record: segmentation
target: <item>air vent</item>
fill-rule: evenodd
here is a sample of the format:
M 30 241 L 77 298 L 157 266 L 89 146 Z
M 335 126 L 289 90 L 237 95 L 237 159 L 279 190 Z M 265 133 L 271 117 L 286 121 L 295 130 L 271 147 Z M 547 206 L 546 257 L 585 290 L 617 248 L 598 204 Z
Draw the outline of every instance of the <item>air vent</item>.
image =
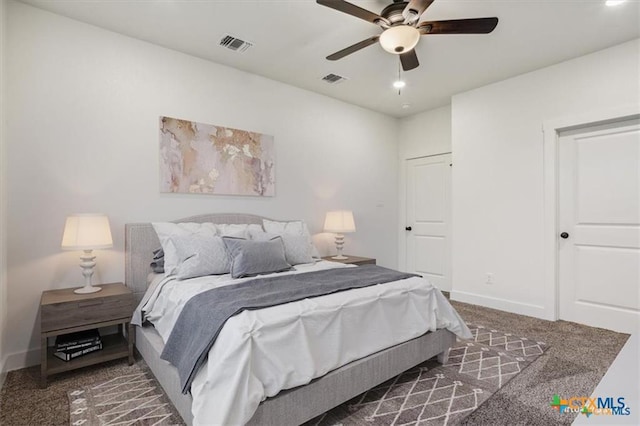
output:
M 228 34 L 224 35 L 219 43 L 219 45 L 233 51 L 240 52 L 244 52 L 254 45 L 253 43 L 243 40 Z
M 347 80 L 347 78 L 336 74 L 331 73 L 321 78 L 323 79 L 322 80 L 330 84 L 337 84 L 346 80 Z

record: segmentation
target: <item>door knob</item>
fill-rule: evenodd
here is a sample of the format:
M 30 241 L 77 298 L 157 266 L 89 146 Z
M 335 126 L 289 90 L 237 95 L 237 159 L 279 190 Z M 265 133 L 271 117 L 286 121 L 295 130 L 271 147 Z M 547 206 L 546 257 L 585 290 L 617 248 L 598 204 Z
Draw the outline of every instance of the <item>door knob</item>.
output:
M 410 226 L 408 226 L 406 227 L 405 228 L 406 231 L 411 231 L 412 229 L 412 227 Z
M 570 236 L 569 235 L 567 232 L 562 232 L 560 235 L 561 238 L 566 239 Z

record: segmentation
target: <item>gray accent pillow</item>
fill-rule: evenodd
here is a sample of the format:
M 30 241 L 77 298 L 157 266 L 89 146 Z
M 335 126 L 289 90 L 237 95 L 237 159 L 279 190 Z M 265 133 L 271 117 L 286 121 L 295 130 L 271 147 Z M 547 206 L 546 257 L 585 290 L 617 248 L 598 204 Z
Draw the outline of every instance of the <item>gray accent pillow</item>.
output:
M 286 260 L 284 246 L 282 238 L 277 237 L 267 241 L 258 241 L 229 237 L 221 237 L 231 260 L 231 276 L 235 278 L 250 277 L 262 274 L 286 271 L 291 269 L 291 265 Z
M 164 273 L 164 252 L 162 248 L 160 248 L 153 251 L 153 259 L 150 265 L 151 268 L 154 273 Z
M 179 256 L 180 262 L 175 271 L 176 278 L 180 280 L 202 276 L 224 274 L 230 272 L 230 260 L 224 243 L 221 237 L 199 233 L 194 233 L 190 235 L 175 235 L 170 238 L 173 243 Z
M 286 259 L 289 264 L 294 265 L 309 263 L 313 263 L 316 261 L 312 256 L 311 246 L 309 243 L 308 237 L 303 235 L 285 234 L 280 235 L 263 232 L 253 232 L 249 234 L 253 240 L 260 241 L 270 240 L 279 236 L 283 241 Z

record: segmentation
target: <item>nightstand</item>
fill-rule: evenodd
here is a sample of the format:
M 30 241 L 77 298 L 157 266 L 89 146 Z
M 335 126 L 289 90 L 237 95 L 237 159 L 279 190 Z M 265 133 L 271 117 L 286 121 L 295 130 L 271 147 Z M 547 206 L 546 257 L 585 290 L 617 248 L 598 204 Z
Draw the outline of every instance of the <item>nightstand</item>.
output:
M 346 264 L 363 265 L 367 264 L 371 264 L 376 265 L 376 259 L 372 258 L 344 255 L 349 257 L 341 260 L 339 259 L 334 259 L 330 256 L 322 257 L 323 260 L 331 261 Z
M 121 283 L 98 285 L 103 289 L 97 293 L 85 294 L 77 294 L 73 292 L 74 288 L 48 291 L 43 292 L 40 305 L 41 321 L 41 386 L 46 387 L 48 376 L 62 372 L 116 359 L 128 357 L 129 366 L 133 364 L 134 360 L 133 355 L 134 335 L 130 320 L 134 309 L 132 291 Z M 102 336 L 103 349 L 87 354 L 66 362 L 53 356 L 54 347 L 48 347 L 48 338 L 74 332 L 115 325 L 119 325 L 119 332 L 115 334 Z

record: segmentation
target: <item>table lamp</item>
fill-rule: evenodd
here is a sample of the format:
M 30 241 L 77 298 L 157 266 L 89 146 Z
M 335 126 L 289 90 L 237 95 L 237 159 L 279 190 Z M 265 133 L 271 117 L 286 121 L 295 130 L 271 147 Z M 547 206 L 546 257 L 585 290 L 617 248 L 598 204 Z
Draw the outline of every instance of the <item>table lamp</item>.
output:
M 80 256 L 81 261 L 80 264 L 85 281 L 85 285 L 73 291 L 78 294 L 84 294 L 97 292 L 101 290 L 101 287 L 95 287 L 91 285 L 91 279 L 94 272 L 94 268 L 96 264 L 95 260 L 96 256 L 91 252 L 95 249 L 100 249 L 111 248 L 113 245 L 108 218 L 102 214 L 75 214 L 67 217 L 64 230 L 61 246 L 63 250 L 83 250 L 84 253 Z
M 337 252 L 337 256 L 332 257 L 333 259 L 342 260 L 349 258 L 343 255 L 342 254 L 344 243 L 344 233 L 355 232 L 356 230 L 352 211 L 331 211 L 326 214 L 324 226 L 324 232 L 331 232 L 335 233 L 335 241 Z

